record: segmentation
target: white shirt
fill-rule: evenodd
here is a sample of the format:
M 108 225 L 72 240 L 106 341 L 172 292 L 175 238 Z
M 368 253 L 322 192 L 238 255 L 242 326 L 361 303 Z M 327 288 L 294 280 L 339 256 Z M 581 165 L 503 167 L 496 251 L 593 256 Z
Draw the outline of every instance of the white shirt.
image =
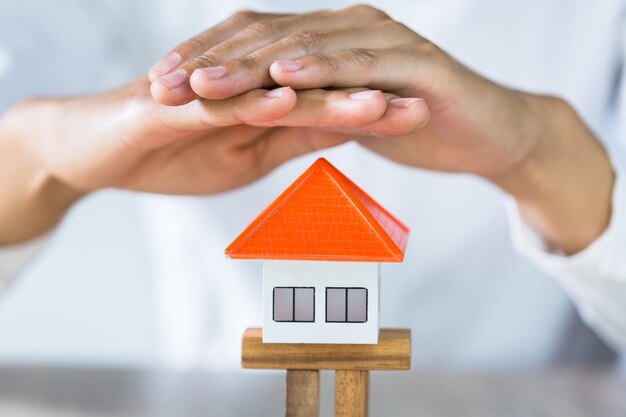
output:
M 551 252 L 539 236 L 522 222 L 510 203 L 507 217 L 502 193 L 483 181 L 467 175 L 440 174 L 399 166 L 351 144 L 289 162 L 258 182 L 238 190 L 210 197 L 140 196 L 159 299 L 158 318 L 164 363 L 177 366 L 198 365 L 238 367 L 240 337 L 245 327 L 261 323 L 261 275 L 259 262 L 227 261 L 222 253 L 226 245 L 318 156 L 323 155 L 412 229 L 404 264 L 382 266 L 381 325 L 413 329 L 413 362 L 415 366 L 505 366 L 610 360 L 610 351 L 579 321 L 571 300 L 587 323 L 615 349 L 626 350 L 626 257 L 622 254 L 626 245 L 626 181 L 623 173 L 626 154 L 626 87 L 624 71 L 626 1 L 610 0 L 592 3 L 563 0 L 535 0 L 517 3 L 488 0 L 397 0 L 372 2 L 477 71 L 498 82 L 524 90 L 559 95 L 567 99 L 608 147 L 619 178 L 614 188 L 612 221 L 605 233 L 581 253 L 570 257 Z M 55 2 L 55 20 L 42 3 L 33 0 L 0 7 L 0 72 L 3 105 L 29 94 L 87 91 L 110 85 L 142 72 L 168 48 L 241 8 L 281 11 L 344 7 L 349 1 L 282 2 L 264 1 L 209 2 L 200 0 L 148 2 Z M 12 280 L 35 249 L 29 244 L 0 251 L 0 281 Z M 28 58 L 19 59 L 25 47 L 14 41 L 25 33 L 33 40 Z M 47 73 L 36 72 L 43 57 L 50 65 Z M 64 49 L 63 61 L 52 51 Z

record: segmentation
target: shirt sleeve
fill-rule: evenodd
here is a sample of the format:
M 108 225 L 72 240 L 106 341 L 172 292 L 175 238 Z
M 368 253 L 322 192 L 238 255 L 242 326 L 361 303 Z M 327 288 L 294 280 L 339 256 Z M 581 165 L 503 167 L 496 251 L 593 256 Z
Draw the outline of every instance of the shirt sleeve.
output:
M 609 343 L 622 352 L 626 352 L 626 176 L 623 163 L 613 154 L 611 159 L 616 175 L 612 198 L 612 212 L 609 226 L 601 235 L 584 250 L 572 256 L 567 256 L 552 249 L 542 237 L 522 219 L 513 198 L 507 201 L 507 212 L 514 246 L 520 254 L 529 258 L 554 277 L 573 300 L 583 319 L 591 326 Z
M 49 240 L 49 234 L 17 245 L 0 247 L 0 295 L 8 286 L 34 259 L 39 252 L 44 248 Z

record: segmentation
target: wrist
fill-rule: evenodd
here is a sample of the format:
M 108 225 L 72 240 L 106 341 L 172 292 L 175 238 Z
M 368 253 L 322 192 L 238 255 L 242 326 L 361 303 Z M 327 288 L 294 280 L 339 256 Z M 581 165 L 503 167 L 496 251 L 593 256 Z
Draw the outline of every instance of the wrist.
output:
M 518 147 L 523 150 L 518 157 L 512 159 L 516 162 L 505 171 L 487 179 L 512 196 L 519 202 L 534 200 L 538 190 L 546 190 L 552 186 L 550 167 L 554 161 L 550 160 L 558 153 L 558 149 L 563 146 L 562 137 L 557 126 L 562 126 L 568 105 L 558 98 L 519 93 L 524 105 L 525 110 L 520 116 L 521 120 L 518 125 L 520 133 L 520 141 L 526 145 Z
M 85 194 L 69 186 L 52 175 L 46 168 L 45 162 L 38 152 L 41 148 L 41 142 L 51 127 L 47 122 L 46 104 L 35 99 L 21 102 L 12 107 L 0 120 L 0 162 L 6 175 L 0 185 L 0 196 L 2 200 L 11 203 L 0 205 L 0 245 L 16 243 L 35 237 L 47 231 L 55 225 L 72 205 Z
M 572 108 L 565 101 L 556 98 L 526 94 L 524 98 L 528 103 L 529 111 L 524 116 L 525 133 L 533 145 L 528 154 L 523 160 L 504 175 L 490 180 L 515 198 L 522 217 L 543 236 L 550 245 L 568 254 L 573 254 L 585 248 L 607 228 L 611 213 L 611 199 L 614 175 L 607 153 L 603 147 Z

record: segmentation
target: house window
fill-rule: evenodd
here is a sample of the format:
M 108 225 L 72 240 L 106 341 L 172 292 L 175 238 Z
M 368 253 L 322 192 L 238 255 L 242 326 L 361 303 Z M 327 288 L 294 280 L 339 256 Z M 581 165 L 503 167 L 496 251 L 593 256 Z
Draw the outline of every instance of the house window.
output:
M 368 297 L 367 288 L 354 288 L 332 287 L 326 287 L 326 322 L 339 323 L 367 323 Z
M 273 290 L 273 320 L 277 322 L 314 322 L 315 312 L 315 296 L 313 287 L 275 287 Z

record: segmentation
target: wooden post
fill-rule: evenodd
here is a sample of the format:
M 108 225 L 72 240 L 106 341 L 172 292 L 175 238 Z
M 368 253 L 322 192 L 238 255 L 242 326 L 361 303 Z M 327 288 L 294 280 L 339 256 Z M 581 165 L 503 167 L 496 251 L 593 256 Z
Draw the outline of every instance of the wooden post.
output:
M 369 372 L 365 371 L 337 370 L 335 374 L 335 417 L 367 417 L 368 413 L 368 394 Z
M 368 386 L 370 370 L 408 370 L 410 366 L 410 331 L 406 329 L 380 329 L 379 342 L 375 344 L 307 344 L 285 343 L 262 343 L 262 329 L 255 328 L 246 330 L 242 340 L 242 367 L 249 369 L 287 369 L 286 400 L 286 417 L 317 417 L 319 412 L 319 370 L 336 370 L 335 393 L 335 417 L 368 417 Z
M 319 417 L 319 370 L 287 370 L 286 387 L 286 417 Z

